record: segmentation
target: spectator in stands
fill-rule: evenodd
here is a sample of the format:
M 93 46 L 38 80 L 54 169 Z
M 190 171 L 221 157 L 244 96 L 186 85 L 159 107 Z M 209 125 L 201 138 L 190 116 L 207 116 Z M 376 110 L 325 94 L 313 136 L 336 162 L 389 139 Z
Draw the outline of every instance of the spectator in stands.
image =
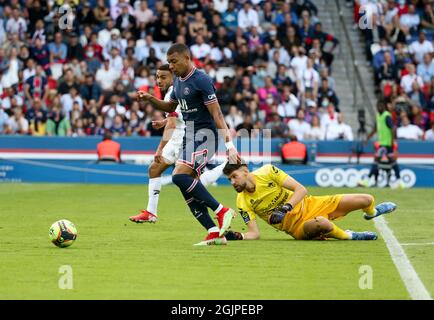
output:
M 229 108 L 229 112 L 228 115 L 225 116 L 225 121 L 230 129 L 236 129 L 236 128 L 239 124 L 243 123 L 243 118 L 242 114 L 237 108 L 235 105 L 233 105 Z
M 300 92 L 301 92 L 303 97 L 305 97 L 305 94 L 307 90 L 311 91 L 315 100 L 317 99 L 317 96 L 319 87 L 320 77 L 319 79 L 319 74 L 314 68 L 314 63 L 313 59 L 309 57 L 307 60 L 307 64 L 306 68 L 302 71 L 301 76 L 298 80 L 297 83 L 297 87 Z
M 55 106 L 52 110 L 47 121 L 46 128 L 46 134 L 49 136 L 71 136 L 72 133 L 70 121 L 69 120 L 64 114 L 59 107 Z
M 12 11 L 12 16 L 7 20 L 5 29 L 7 33 L 11 34 L 16 33 L 18 34 L 20 40 L 25 40 L 25 36 L 27 29 L 27 24 L 25 20 L 21 15 L 21 13 L 18 7 L 15 7 Z
M 117 115 L 121 115 L 122 116 L 124 115 L 126 111 L 125 107 L 119 104 L 119 97 L 116 95 L 112 95 L 110 99 L 110 104 L 106 105 L 102 107 L 101 112 L 104 117 L 105 121 L 104 122 L 104 126 L 106 129 L 110 129 L 113 125 L 114 120 Z
M 298 140 L 303 140 L 307 132 L 309 132 L 311 127 L 309 123 L 305 121 L 305 113 L 303 109 L 299 109 L 297 113 L 297 115 L 296 119 L 293 119 L 288 122 L 288 127 L 291 134 L 296 136 Z
M 330 122 L 325 131 L 325 140 L 340 140 L 353 141 L 353 135 L 352 130 L 350 126 L 344 123 L 343 115 L 338 113 L 337 118 L 337 122 Z
M 97 71 L 95 79 L 104 91 L 109 92 L 114 88 L 114 83 L 119 77 L 119 72 L 118 72 L 111 66 L 110 65 L 110 61 L 109 59 L 105 59 L 103 64 L 101 68 Z
M 39 136 L 43 136 L 46 134 L 46 130 L 45 130 L 47 118 L 47 114 L 46 110 L 42 107 L 42 103 L 40 98 L 35 98 L 33 101 L 33 105 L 27 110 L 26 114 L 26 118 L 29 123 L 30 134 Z
M 120 163 L 121 161 L 121 146 L 119 143 L 112 140 L 112 134 L 108 131 L 104 134 L 102 142 L 98 143 L 97 148 L 98 163 L 105 162 L 115 162 Z
M 2 103 L 0 101 L 0 134 L 4 134 L 4 127 L 7 122 L 9 118 L 8 114 L 4 111 Z
M 97 83 L 96 84 L 95 79 L 92 73 L 88 73 L 85 77 L 85 82 L 80 88 L 80 94 L 83 100 L 84 106 L 89 110 L 89 106 L 90 100 L 94 100 L 96 102 L 96 106 L 100 109 L 102 105 L 104 100 L 104 96 L 102 94 L 102 90 L 101 86 Z
M 135 32 L 136 24 L 136 19 L 133 12 L 130 13 L 130 7 L 126 5 L 125 5 L 121 8 L 121 12 L 117 18 L 115 24 L 116 28 L 120 30 L 121 32 L 122 33 L 126 31 L 130 31 L 134 33 Z
M 252 6 L 251 2 L 248 0 L 244 2 L 243 7 L 238 13 L 238 26 L 243 32 L 247 32 L 252 27 L 259 27 L 259 17 L 257 12 Z
M 39 98 L 45 101 L 48 93 L 48 82 L 47 78 L 43 74 L 43 69 L 41 65 L 36 65 L 35 75 L 27 79 L 24 86 L 25 97 L 30 104 L 33 104 L 33 98 Z
M 321 86 L 318 91 L 318 96 L 317 103 L 320 107 L 321 106 L 323 105 L 323 101 L 326 99 L 331 102 L 337 107 L 339 106 L 339 100 L 335 92 L 329 86 L 328 79 L 326 78 L 322 78 L 321 81 Z
M 298 98 L 291 92 L 289 87 L 285 87 L 283 91 L 282 97 L 281 101 L 278 106 L 278 113 L 282 118 L 289 119 L 296 117 L 296 112 L 299 106 L 300 106 L 300 102 Z
M 69 41 L 67 49 L 67 61 L 70 61 L 75 58 L 81 61 L 84 59 L 83 49 L 82 45 L 78 42 L 78 39 L 77 34 L 73 33 L 72 32 L 69 36 Z
M 424 133 L 418 126 L 411 124 L 408 115 L 404 114 L 401 114 L 401 126 L 397 128 L 397 139 L 416 140 L 421 140 L 423 136 Z
M 413 88 L 413 83 L 416 82 L 419 87 L 423 87 L 423 81 L 421 77 L 416 74 L 416 70 L 414 64 L 408 63 L 406 66 L 406 70 L 408 73 L 401 78 L 400 85 L 406 94 L 410 94 L 412 92 Z
M 420 23 L 420 17 L 416 11 L 415 5 L 413 4 L 409 4 L 408 7 L 408 12 L 401 15 L 400 18 L 400 24 L 403 31 L 406 35 L 407 39 L 412 37 L 413 36 L 417 35 L 417 30 Z
M 62 38 L 62 34 L 61 32 L 57 32 L 54 37 L 54 42 L 52 42 L 48 45 L 48 49 L 50 54 L 50 62 L 51 64 L 58 63 L 62 64 L 66 62 L 67 55 L 68 53 L 66 44 L 63 42 Z
M 318 115 L 314 115 L 312 118 L 310 129 L 305 133 L 304 139 L 307 140 L 324 140 L 324 136 L 325 132 L 323 126 L 321 126 L 320 119 Z
M 426 32 L 422 30 L 420 32 L 419 30 L 419 35 L 418 40 L 411 43 L 409 47 L 409 51 L 412 56 L 415 63 L 418 64 L 423 62 L 423 58 L 424 54 L 428 53 L 433 54 L 434 50 L 432 43 L 426 39 Z
M 7 128 L 5 131 L 6 134 L 28 134 L 29 130 L 29 123 L 27 119 L 25 118 L 21 108 L 15 108 L 14 111 L 13 115 L 10 116 L 7 122 Z
M 423 62 L 417 65 L 417 75 L 421 77 L 424 83 L 426 84 L 431 82 L 431 79 L 434 75 L 434 63 L 432 60 L 432 54 L 430 53 L 425 53 L 423 56 Z
M 152 116 L 152 122 L 149 122 L 146 129 L 147 130 L 146 135 L 147 136 L 163 136 L 164 128 L 158 128 L 158 129 L 153 126 L 153 122 L 155 121 L 158 122 L 163 120 L 164 118 L 163 114 L 162 112 L 158 110 L 154 110 Z
M 432 141 L 434 141 L 434 121 L 432 121 L 430 127 L 430 129 L 425 132 L 425 140 Z M 0 115 L 0 122 L 1 120 L 1 114 Z M 0 112 L 1 113 L 1 109 Z M 1 130 L 1 126 L 0 128 Z
M 283 138 L 287 137 L 288 133 L 288 126 L 281 120 L 280 116 L 276 113 L 272 113 L 271 115 L 270 113 L 270 121 L 266 122 L 265 129 L 271 130 L 271 137 L 274 138 Z
M 251 137 L 253 138 L 255 134 L 256 133 L 252 130 L 254 129 L 252 116 L 249 114 L 248 114 L 244 116 L 242 123 L 239 124 L 235 129 L 237 133 L 237 136 L 242 137 L 247 137 L 247 138 Z

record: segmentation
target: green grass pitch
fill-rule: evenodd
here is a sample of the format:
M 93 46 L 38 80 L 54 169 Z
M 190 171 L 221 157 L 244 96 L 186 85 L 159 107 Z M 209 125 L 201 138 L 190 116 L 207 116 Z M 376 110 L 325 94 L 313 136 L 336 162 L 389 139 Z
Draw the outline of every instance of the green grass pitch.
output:
M 173 186 L 163 187 L 160 198 L 160 221 L 156 224 L 134 224 L 127 219 L 145 205 L 147 191 L 146 186 L 128 185 L 28 184 L 0 184 L 0 299 L 406 299 L 410 298 L 382 238 L 376 241 L 295 241 L 287 235 L 259 222 L 262 237 L 261 241 L 236 241 L 224 246 L 192 247 L 206 235 L 187 208 L 178 190 Z M 378 201 L 395 201 L 400 208 L 385 218 L 400 243 L 429 243 L 434 241 L 434 193 L 432 189 L 413 189 L 409 190 L 308 188 L 311 194 L 318 195 L 341 193 L 370 192 Z M 408 245 L 403 247 L 420 278 L 432 296 L 434 292 L 434 245 Z M 49 242 L 48 231 L 51 224 L 58 219 L 68 219 L 76 224 L 79 234 L 75 243 L 70 248 L 60 249 Z M 375 230 L 373 222 L 363 220 L 361 212 L 353 212 L 337 223 L 341 228 L 357 230 Z M 234 208 L 236 193 L 229 185 L 209 188 L 217 199 Z M 73 289 L 59 289 L 59 268 L 63 265 L 71 265 Z M 366 264 L 372 268 L 372 289 L 360 289 L 359 282 L 362 275 L 358 269 Z M 238 215 L 231 226 L 235 231 L 243 228 L 243 221 Z

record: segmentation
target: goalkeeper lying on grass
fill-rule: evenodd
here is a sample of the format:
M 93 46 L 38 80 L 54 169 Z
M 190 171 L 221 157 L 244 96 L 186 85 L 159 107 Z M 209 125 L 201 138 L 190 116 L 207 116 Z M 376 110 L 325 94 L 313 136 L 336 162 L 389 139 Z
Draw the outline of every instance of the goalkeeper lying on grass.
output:
M 228 178 L 237 192 L 237 206 L 240 213 L 249 230 L 245 233 L 229 231 L 225 234 L 227 240 L 258 240 L 260 235 L 255 216 L 258 216 L 277 229 L 285 232 L 298 240 L 326 239 L 331 238 L 343 240 L 377 240 L 376 233 L 367 231 L 363 232 L 345 231 L 336 226 L 332 221 L 343 217 L 350 212 L 360 209 L 364 210 L 364 218 L 369 220 L 383 214 L 389 213 L 395 210 L 397 206 L 390 202 L 385 202 L 375 206 L 374 197 L 368 194 L 340 194 L 328 196 L 311 196 L 307 194 L 306 188 L 284 172 L 273 165 L 266 165 L 250 173 L 246 164 L 227 164 L 222 171 Z

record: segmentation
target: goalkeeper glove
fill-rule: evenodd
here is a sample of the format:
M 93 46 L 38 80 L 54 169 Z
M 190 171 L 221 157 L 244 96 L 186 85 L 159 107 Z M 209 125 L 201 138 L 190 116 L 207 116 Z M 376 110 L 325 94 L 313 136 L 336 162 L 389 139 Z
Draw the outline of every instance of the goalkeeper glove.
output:
M 224 233 L 224 235 L 228 241 L 235 240 L 244 240 L 244 235 L 242 233 L 229 230 Z
M 284 218 L 287 213 L 293 210 L 293 208 L 291 204 L 290 203 L 286 203 L 281 207 L 272 212 L 268 220 L 270 224 L 278 224 L 282 222 Z

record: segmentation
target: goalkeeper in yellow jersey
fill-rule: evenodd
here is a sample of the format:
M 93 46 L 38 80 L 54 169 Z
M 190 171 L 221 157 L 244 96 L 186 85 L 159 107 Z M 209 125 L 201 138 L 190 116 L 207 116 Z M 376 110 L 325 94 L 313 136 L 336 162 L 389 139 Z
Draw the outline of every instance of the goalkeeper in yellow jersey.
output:
M 228 163 L 223 170 L 237 192 L 237 206 L 240 214 L 247 226 L 248 232 L 242 233 L 228 230 L 225 234 L 227 240 L 259 240 L 260 234 L 256 220 L 258 216 L 277 229 L 285 232 L 298 240 L 326 239 L 331 238 L 343 240 L 377 240 L 376 233 L 367 231 L 363 232 L 345 231 L 336 226 L 332 221 L 343 217 L 350 212 L 360 209 L 364 211 L 364 218 L 369 220 L 383 214 L 389 213 L 395 210 L 397 206 L 390 202 L 385 202 L 375 206 L 374 197 L 368 194 L 340 194 L 328 196 L 309 196 L 305 187 L 280 169 L 272 165 L 265 165 L 257 170 L 250 172 L 246 164 L 232 164 Z

